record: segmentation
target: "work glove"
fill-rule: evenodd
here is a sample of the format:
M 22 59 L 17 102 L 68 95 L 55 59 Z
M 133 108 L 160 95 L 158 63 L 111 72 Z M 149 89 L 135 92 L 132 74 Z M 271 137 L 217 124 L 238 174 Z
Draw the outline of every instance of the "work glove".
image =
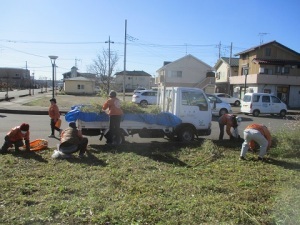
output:
M 26 151 L 30 151 L 30 144 L 29 140 L 25 140 Z

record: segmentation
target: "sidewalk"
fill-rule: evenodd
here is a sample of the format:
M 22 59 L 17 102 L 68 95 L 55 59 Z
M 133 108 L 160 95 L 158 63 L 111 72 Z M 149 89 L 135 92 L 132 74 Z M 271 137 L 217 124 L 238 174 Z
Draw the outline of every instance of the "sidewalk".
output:
M 44 97 L 51 97 L 51 93 L 47 92 L 43 93 L 38 93 L 34 95 L 30 95 L 22 97 L 16 97 L 10 101 L 0 101 L 0 113 L 22 114 L 39 115 L 48 115 L 48 105 L 47 107 L 35 106 L 29 106 L 23 105 L 34 100 L 43 98 Z M 300 115 L 300 109 L 288 109 L 287 114 L 288 115 Z M 59 106 L 61 114 L 65 114 L 70 111 L 70 107 L 65 107 L 61 105 Z M 239 112 L 239 107 L 232 107 L 232 110 L 234 114 L 241 114 L 240 110 Z M 73 97 L 71 98 L 70 99 L 74 98 L 74 96 L 70 96 Z

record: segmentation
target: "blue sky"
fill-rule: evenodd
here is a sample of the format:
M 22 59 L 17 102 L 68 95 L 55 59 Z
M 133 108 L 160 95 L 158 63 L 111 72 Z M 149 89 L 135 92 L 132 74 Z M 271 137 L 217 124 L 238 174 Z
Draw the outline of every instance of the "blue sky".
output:
M 125 21 L 127 19 L 127 33 L 131 38 L 127 38 L 126 70 L 142 70 L 154 76 L 164 61 L 173 61 L 183 57 L 187 54 L 191 54 L 213 67 L 218 59 L 219 55 L 229 57 L 231 42 L 233 46 L 233 55 L 251 47 L 274 40 L 300 53 L 299 29 L 300 15 L 300 0 L 254 0 L 250 1 L 234 0 L 105 0 L 1 0 L 0 29 L 0 67 L 10 67 L 25 68 L 27 63 L 27 68 L 34 74 L 36 79 L 52 79 L 52 67 L 48 55 L 57 55 L 57 79 L 62 79 L 62 74 L 69 71 L 76 61 L 79 72 L 87 72 L 87 67 L 104 49 L 108 49 L 108 39 L 114 42 L 110 44 L 111 53 L 120 55 L 118 64 L 113 73 L 124 70 L 124 55 Z

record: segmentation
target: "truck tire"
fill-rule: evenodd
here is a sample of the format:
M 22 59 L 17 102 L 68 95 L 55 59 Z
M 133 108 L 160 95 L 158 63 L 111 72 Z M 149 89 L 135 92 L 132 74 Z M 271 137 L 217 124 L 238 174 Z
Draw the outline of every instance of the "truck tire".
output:
M 189 127 L 182 127 L 179 132 L 177 136 L 178 136 L 179 141 L 184 142 L 189 142 L 194 140 L 195 133 L 193 128 Z

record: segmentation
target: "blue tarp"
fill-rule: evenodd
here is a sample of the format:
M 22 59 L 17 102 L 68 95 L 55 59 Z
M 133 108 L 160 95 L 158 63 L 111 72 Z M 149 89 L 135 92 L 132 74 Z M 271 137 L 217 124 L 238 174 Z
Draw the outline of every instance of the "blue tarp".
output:
M 156 114 L 152 114 L 140 113 L 142 114 L 127 113 L 122 116 L 122 121 L 127 120 L 132 121 L 143 122 L 149 124 L 154 124 L 173 127 L 178 125 L 182 122 L 181 119 L 176 116 L 172 114 L 167 112 L 163 112 L 163 113 Z M 98 121 L 109 121 L 109 117 L 106 113 L 82 112 L 80 110 L 81 106 L 73 106 L 71 109 L 65 116 L 66 121 L 69 122 L 80 120 L 87 122 Z

